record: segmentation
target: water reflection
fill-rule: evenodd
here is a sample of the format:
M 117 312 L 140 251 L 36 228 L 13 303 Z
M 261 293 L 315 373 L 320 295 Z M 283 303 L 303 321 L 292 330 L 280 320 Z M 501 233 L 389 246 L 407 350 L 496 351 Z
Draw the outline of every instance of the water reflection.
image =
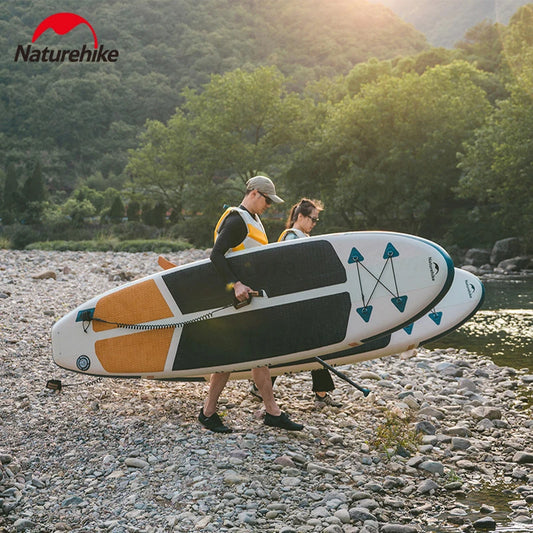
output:
M 486 297 L 483 308 L 491 310 L 500 309 L 518 309 L 533 310 L 533 276 L 522 276 L 524 277 L 498 279 L 482 278 L 486 291 Z

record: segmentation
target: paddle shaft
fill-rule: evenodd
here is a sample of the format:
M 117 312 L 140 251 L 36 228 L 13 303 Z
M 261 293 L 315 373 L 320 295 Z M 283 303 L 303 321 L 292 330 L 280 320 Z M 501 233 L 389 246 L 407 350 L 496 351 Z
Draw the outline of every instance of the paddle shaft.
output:
M 325 368 L 329 370 L 339 377 L 344 380 L 357 389 L 363 393 L 365 397 L 369 395 L 371 391 L 369 389 L 362 387 L 353 381 L 347 376 L 330 365 L 318 357 L 315 357 L 315 360 L 321 364 Z

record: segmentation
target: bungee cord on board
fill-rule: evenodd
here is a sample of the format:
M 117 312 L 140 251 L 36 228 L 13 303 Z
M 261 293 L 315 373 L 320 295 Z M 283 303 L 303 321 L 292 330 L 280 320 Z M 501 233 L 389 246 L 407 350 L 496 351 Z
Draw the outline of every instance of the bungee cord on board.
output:
M 232 303 L 206 313 L 198 317 L 186 321 L 178 322 L 151 324 L 141 324 L 125 323 L 113 321 L 109 321 L 95 316 L 91 312 L 87 311 L 86 316 L 82 317 L 83 329 L 86 334 L 92 321 L 95 321 L 114 326 L 118 328 L 135 330 L 140 331 L 146 331 L 181 328 L 187 325 L 211 319 L 216 314 L 231 307 L 238 309 L 251 303 L 253 297 L 264 296 L 264 291 L 250 291 L 248 299 L 242 302 L 236 300 Z

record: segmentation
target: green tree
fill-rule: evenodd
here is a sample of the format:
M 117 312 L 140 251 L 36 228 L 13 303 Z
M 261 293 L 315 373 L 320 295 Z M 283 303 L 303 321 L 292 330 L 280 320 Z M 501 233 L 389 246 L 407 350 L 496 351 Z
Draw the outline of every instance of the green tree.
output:
M 22 193 L 25 199 L 30 202 L 41 202 L 45 200 L 46 192 L 42 171 L 41 164 L 37 162 L 32 173 L 25 182 L 22 191 Z
M 285 78 L 276 67 L 263 67 L 250 72 L 238 69 L 222 76 L 214 76 L 201 93 L 185 91 L 186 101 L 184 106 L 190 118 L 190 122 L 197 141 L 198 164 L 202 164 L 204 174 L 211 176 L 216 175 L 222 176 L 237 175 L 244 181 L 253 176 L 258 169 L 268 170 L 280 167 L 286 160 L 286 155 L 292 144 L 300 139 L 299 125 L 301 120 L 302 101 L 298 95 L 287 91 Z
M 40 162 L 37 162 L 31 175 L 26 180 L 22 188 L 22 194 L 24 215 L 23 215 L 25 222 L 32 224 L 40 222 L 44 207 L 44 203 L 46 199 L 46 191 Z
M 14 163 L 10 163 L 6 170 L 6 176 L 4 185 L 2 209 L 1 214 L 2 222 L 5 224 L 10 224 L 18 220 L 21 213 L 22 203 L 22 198 L 19 184 L 18 173 Z
M 473 199 L 478 203 L 477 207 L 471 214 L 471 219 L 482 227 L 482 233 L 489 242 L 496 237 L 520 236 L 529 248 L 533 248 L 533 137 L 533 103 L 531 96 L 533 88 L 533 4 L 521 7 L 512 18 L 503 40 L 505 57 L 510 69 L 509 83 L 510 98 L 501 101 L 488 122 L 477 131 L 474 139 L 465 144 L 459 167 L 464 171 L 459 190 L 463 197 Z
M 144 204 L 143 209 L 143 222 L 148 225 L 153 226 L 160 228 L 163 228 L 165 224 L 167 208 L 162 202 L 159 202 L 154 205 Z
M 106 202 L 106 200 L 103 192 L 94 189 L 84 184 L 76 188 L 70 197 L 74 199 L 79 202 L 88 201 L 94 206 L 94 212 L 96 215 L 100 214 L 104 207 Z
M 150 202 L 146 201 L 142 203 L 141 210 L 141 219 L 144 224 L 148 225 L 152 225 L 152 217 L 151 217 L 153 205 Z
M 131 200 L 128 204 L 126 208 L 126 215 L 128 219 L 128 221 L 140 221 L 141 215 L 141 206 L 139 202 L 135 200 Z
M 468 30 L 462 40 L 456 43 L 455 47 L 463 52 L 467 60 L 476 62 L 477 66 L 482 70 L 493 73 L 497 72 L 501 69 L 502 53 L 503 48 L 502 37 L 505 29 L 503 25 L 485 20 Z
M 533 249 L 533 139 L 531 133 L 533 129 L 533 104 L 530 94 L 516 88 L 509 100 L 500 102 L 499 107 L 485 126 L 476 131 L 476 137 L 464 146 L 464 152 L 461 156 L 460 167 L 464 173 L 461 180 L 459 190 L 462 197 L 475 199 L 478 207 L 471 214 L 471 221 L 482 225 L 481 235 L 490 243 L 496 238 L 512 236 L 520 236 L 528 248 Z
M 324 125 L 321 136 L 310 153 L 293 167 L 289 175 L 293 187 L 300 189 L 310 180 L 313 188 L 308 192 L 325 200 L 328 211 L 337 213 L 336 225 L 340 228 L 353 229 L 388 229 L 435 237 L 443 234 L 452 217 L 454 202 L 453 190 L 459 179 L 456 155 L 462 144 L 483 121 L 490 108 L 484 92 L 477 84 L 480 72 L 464 61 L 457 61 L 445 66 L 438 66 L 427 70 L 421 75 L 410 73 L 399 78 L 382 77 L 372 84 L 364 85 L 360 93 L 334 107 L 331 117 Z
M 160 202 L 169 205 L 180 217 L 183 209 L 183 196 L 187 181 L 191 173 L 192 134 L 188 121 L 182 111 L 178 109 L 166 126 L 158 121 L 148 121 L 144 132 L 141 137 L 141 146 L 135 150 L 130 151 L 130 156 L 126 171 L 132 179 L 131 195 L 141 194 L 155 202 Z
M 263 67 L 250 72 L 238 69 L 223 76 L 214 76 L 201 94 L 187 90 L 184 107 L 188 115 L 194 140 L 194 163 L 199 175 L 195 180 L 195 186 L 191 187 L 188 204 L 197 211 L 201 209 L 209 219 L 210 227 L 215 223 L 223 203 L 231 203 L 240 200 L 245 182 L 251 177 L 261 172 L 279 176 L 291 161 L 291 154 L 303 144 L 309 127 L 305 110 L 310 102 L 287 90 L 285 77 L 274 67 Z
M 392 74 L 392 62 L 389 60 L 379 61 L 375 58 L 373 58 L 368 61 L 357 65 L 346 75 L 347 93 L 353 95 L 357 94 L 363 85 L 367 83 L 375 82 L 380 76 Z
M 505 35 L 503 45 L 505 58 L 509 68 L 509 80 L 513 86 L 520 86 L 522 91 L 531 93 L 533 86 L 533 4 L 527 4 L 519 9 L 512 17 Z
M 222 76 L 214 76 L 201 93 L 190 90 L 183 93 L 186 99 L 183 105 L 165 125 L 157 121 L 148 121 L 138 149 L 130 152 L 130 159 L 127 170 L 132 179 L 131 196 L 142 194 L 153 202 L 163 203 L 173 211 L 173 221 L 193 216 L 198 219 L 198 223 L 212 228 L 223 204 L 240 200 L 246 180 L 260 172 L 275 172 L 279 175 L 290 161 L 290 154 L 302 144 L 309 129 L 308 117 L 304 111 L 310 104 L 308 100 L 286 90 L 284 77 L 277 69 L 264 67 L 249 73 L 239 69 Z
M 96 210 L 93 204 L 87 199 L 79 201 L 74 198 L 70 198 L 61 206 L 61 210 L 64 215 L 70 218 L 74 227 L 82 227 L 86 225 L 86 219 L 95 216 Z
M 488 21 L 484 21 L 469 30 L 465 35 L 464 39 L 460 41 L 456 44 L 456 48 L 462 52 L 464 58 L 473 63 L 480 69 L 490 74 L 483 82 L 483 87 L 486 91 L 489 99 L 492 103 L 509 96 L 505 88 L 505 78 L 507 74 L 507 68 L 503 59 L 503 39 L 506 29 L 503 25 L 496 23 L 494 24 Z
M 109 217 L 112 223 L 117 223 L 121 222 L 125 214 L 125 208 L 120 196 L 116 196 L 114 199 L 109 211 Z
M 120 191 L 109 186 L 102 194 L 103 198 L 103 206 L 99 213 L 101 222 L 103 223 L 107 223 L 111 222 L 116 223 L 121 221 L 125 214 L 125 208 L 122 200 Z
M 405 59 L 401 58 L 394 64 L 393 73 L 399 75 L 410 72 L 414 72 L 422 75 L 425 71 L 438 65 L 443 65 L 448 64 L 455 60 L 459 59 L 459 55 L 457 51 L 451 50 L 444 48 L 431 48 L 416 55 L 406 57 Z

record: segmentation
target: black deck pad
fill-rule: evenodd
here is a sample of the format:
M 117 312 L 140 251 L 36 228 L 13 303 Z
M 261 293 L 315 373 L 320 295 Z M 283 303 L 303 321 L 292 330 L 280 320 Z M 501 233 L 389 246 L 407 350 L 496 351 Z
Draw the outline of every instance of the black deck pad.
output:
M 362 353 L 367 353 L 371 351 L 382 349 L 389 345 L 391 338 L 391 334 L 388 334 L 355 347 L 349 348 L 344 350 L 323 355 L 320 355 L 320 358 L 325 361 L 351 356 Z M 271 365 L 271 368 L 282 368 L 288 366 L 294 366 L 317 362 L 315 358 L 308 358 L 296 362 L 273 365 Z M 342 362 L 337 364 L 343 364 Z
M 278 296 L 346 282 L 346 272 L 333 247 L 327 240 L 302 241 L 281 248 L 261 247 L 249 254 L 228 257 L 231 268 L 241 281 L 255 290 L 264 289 L 269 297 Z M 163 275 L 163 279 L 181 311 L 185 314 L 219 308 L 232 303 L 233 291 L 226 291 L 224 283 L 212 264 L 208 263 Z
M 351 302 L 349 293 L 344 292 L 326 296 L 254 311 L 243 312 L 186 325 L 182 333 L 173 366 L 174 371 L 199 368 L 266 359 L 272 359 L 279 356 L 313 349 L 344 341 L 350 312 Z

